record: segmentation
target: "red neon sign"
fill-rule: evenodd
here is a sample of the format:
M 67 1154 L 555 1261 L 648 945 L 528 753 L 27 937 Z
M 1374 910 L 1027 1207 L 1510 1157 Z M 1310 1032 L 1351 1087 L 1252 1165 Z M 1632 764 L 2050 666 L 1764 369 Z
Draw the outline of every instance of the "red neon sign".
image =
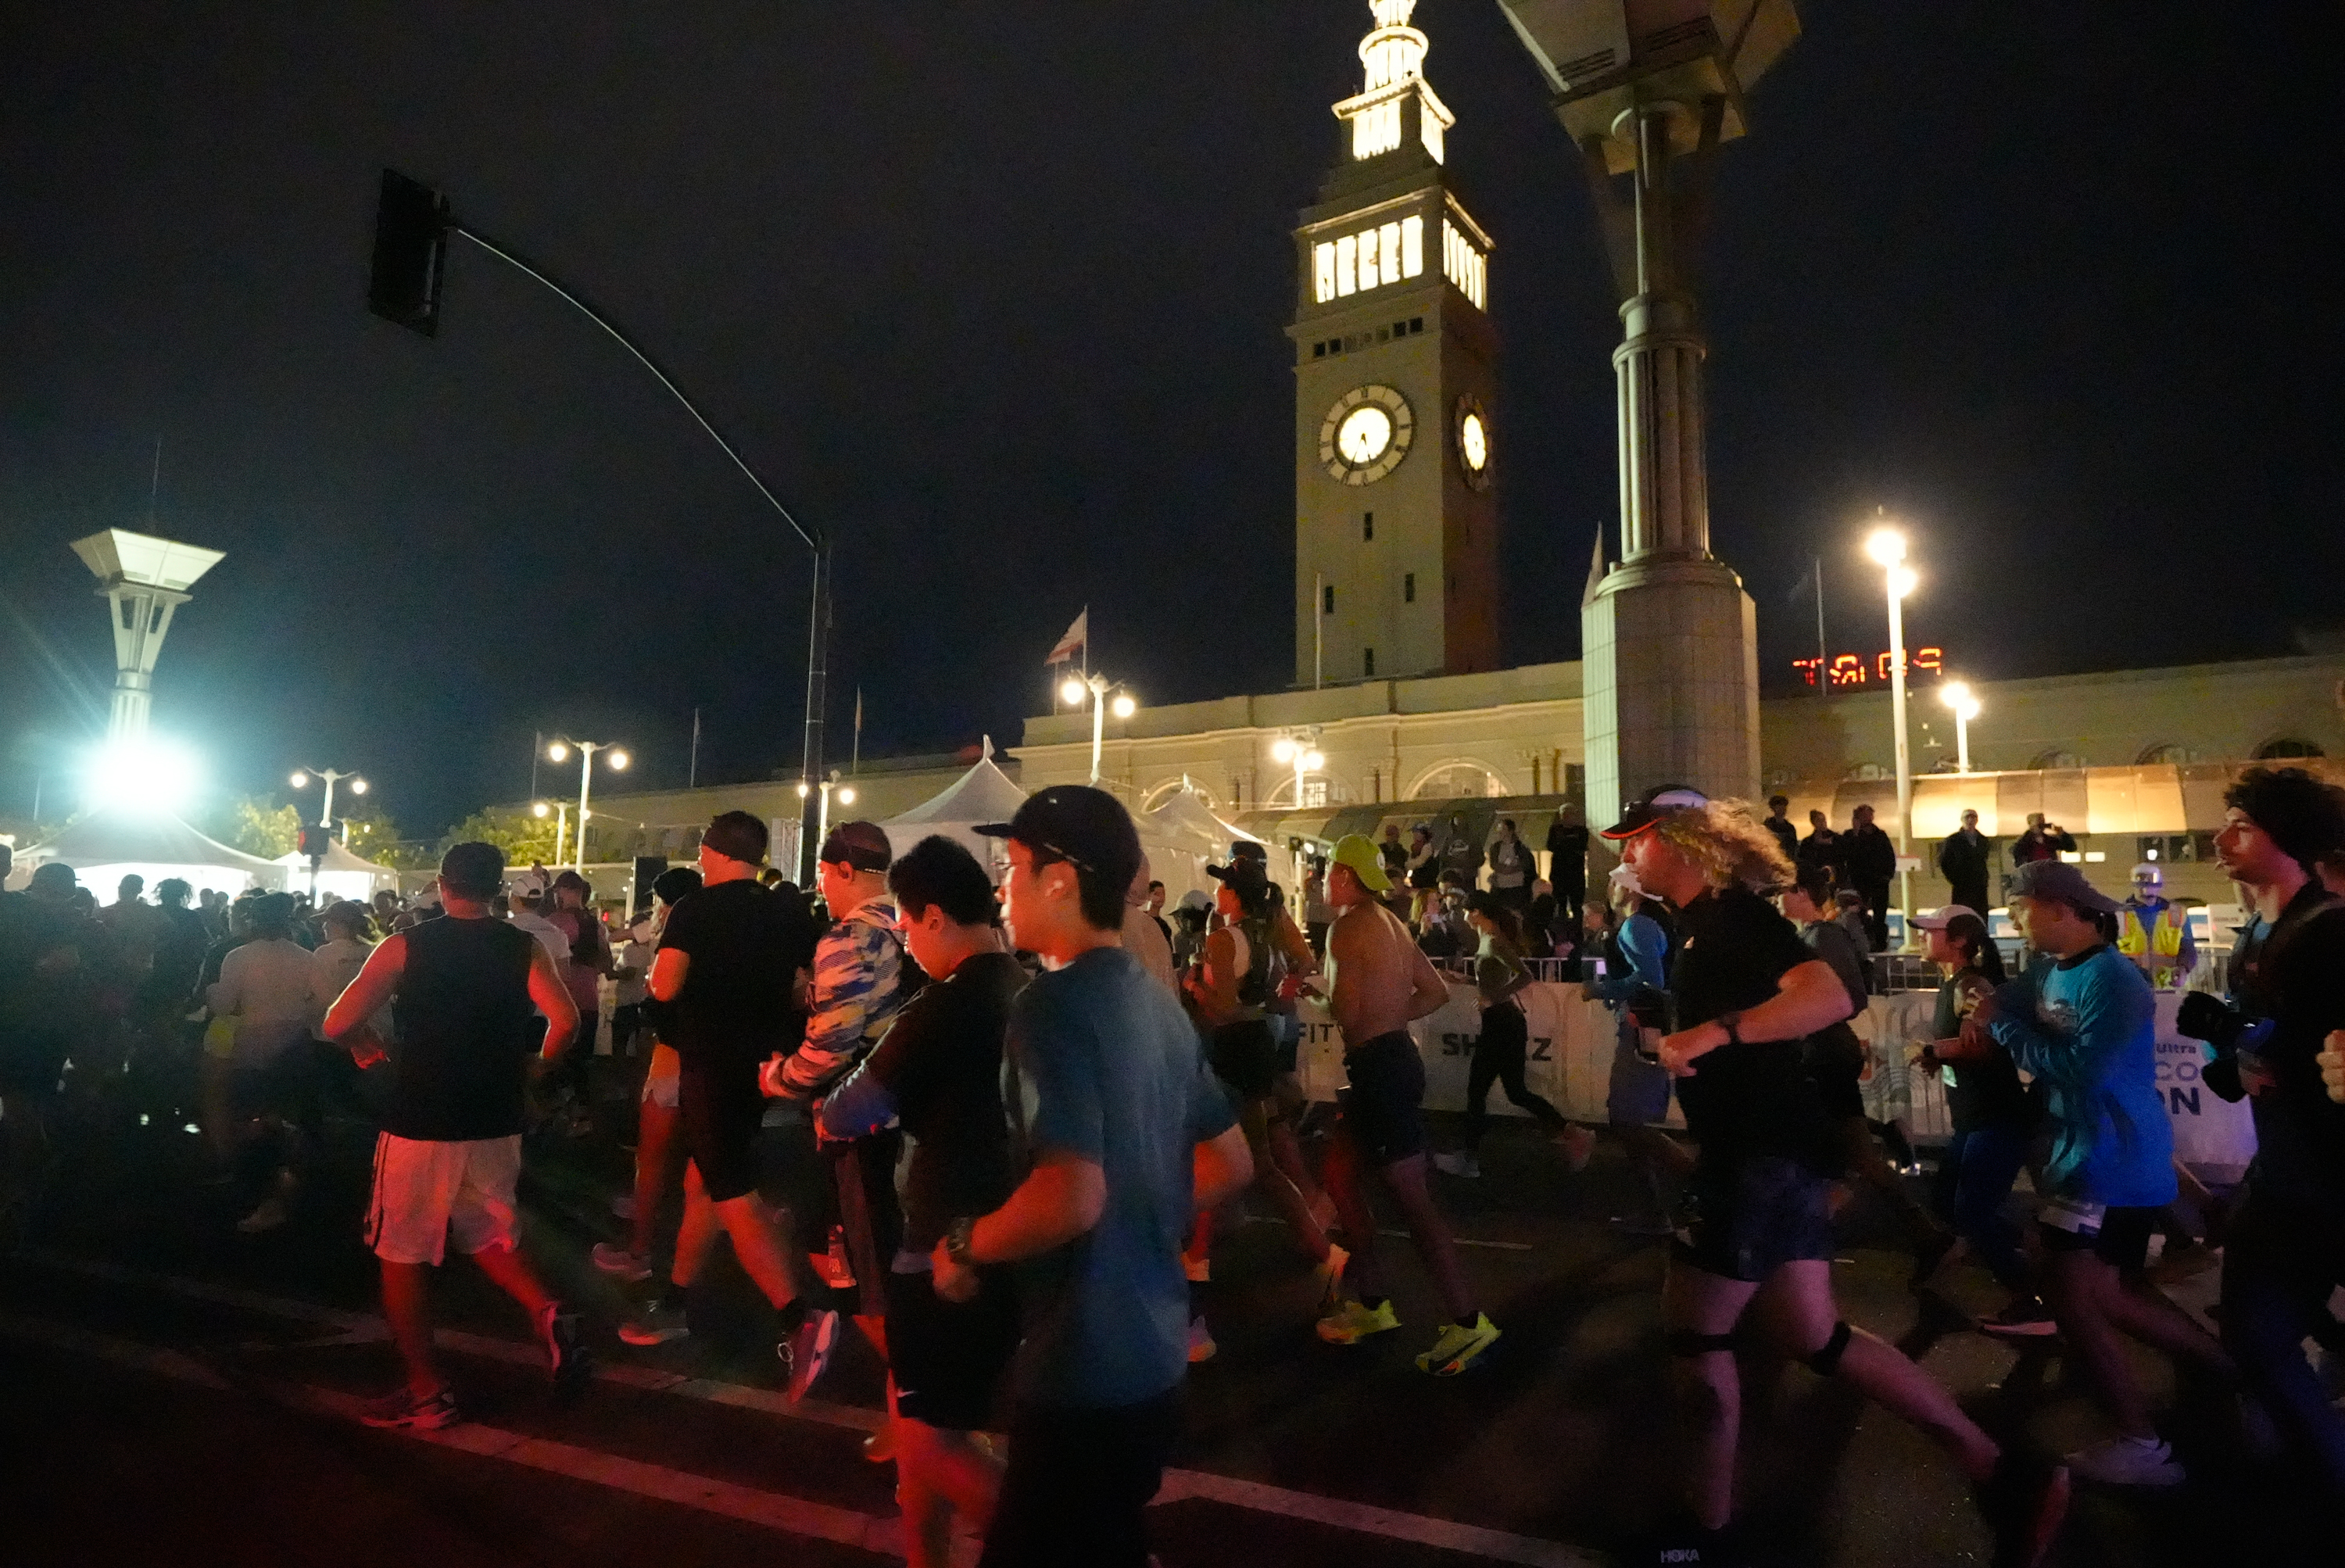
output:
M 1790 661 L 1793 668 L 1800 672 L 1806 685 L 1837 689 L 1863 687 L 1873 683 L 1887 684 L 1892 678 L 1893 655 L 1884 650 L 1869 660 L 1853 653 L 1840 653 L 1827 659 L 1820 656 Z M 1935 646 L 1909 649 L 1906 667 L 1909 676 L 1920 675 L 1943 676 L 1944 651 Z

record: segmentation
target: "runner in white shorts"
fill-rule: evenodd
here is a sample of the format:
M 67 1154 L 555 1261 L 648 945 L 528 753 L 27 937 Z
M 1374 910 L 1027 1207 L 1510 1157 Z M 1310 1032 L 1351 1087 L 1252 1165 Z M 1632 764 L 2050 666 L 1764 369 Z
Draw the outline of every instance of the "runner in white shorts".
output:
M 493 917 L 488 904 L 503 881 L 502 852 L 483 842 L 453 845 L 443 859 L 438 883 L 446 912 L 384 940 L 327 1013 L 325 1033 L 349 1048 L 363 1068 L 389 1058 L 393 1086 L 378 1144 L 366 1237 L 381 1261 L 386 1318 L 407 1369 L 406 1385 L 372 1402 L 362 1419 L 381 1427 L 440 1428 L 462 1418 L 433 1354 L 427 1268 L 442 1262 L 450 1240 L 529 1312 L 558 1388 L 575 1389 L 588 1370 L 573 1316 L 563 1311 L 518 1250 L 514 1203 L 530 1055 L 554 1060 L 576 1029 L 576 1009 L 546 952 L 530 934 Z M 393 1006 L 397 1049 L 388 1054 L 367 1023 L 386 1004 Z

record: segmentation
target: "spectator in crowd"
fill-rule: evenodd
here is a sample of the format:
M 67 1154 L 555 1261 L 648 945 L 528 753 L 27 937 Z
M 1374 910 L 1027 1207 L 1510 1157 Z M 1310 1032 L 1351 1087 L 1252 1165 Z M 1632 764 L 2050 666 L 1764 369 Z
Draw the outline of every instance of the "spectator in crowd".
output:
M 1977 810 L 1966 809 L 1962 812 L 1958 830 L 1942 841 L 1937 853 L 1937 867 L 1951 887 L 1950 902 L 1983 915 L 1991 907 L 1986 881 L 1994 862 L 1993 842 L 1979 831 Z
M 1818 867 L 1830 873 L 1836 886 L 1845 886 L 1848 881 L 1848 866 L 1842 835 L 1831 829 L 1824 811 L 1812 809 L 1808 815 L 1811 831 L 1801 842 L 1795 859 L 1798 865 Z
M 1886 951 L 1888 944 L 1887 910 L 1891 885 L 1896 875 L 1897 854 L 1894 842 L 1875 822 L 1873 807 L 1863 803 L 1853 809 L 1852 826 L 1843 841 L 1849 884 L 1863 899 L 1869 952 Z
M 1436 898 L 1441 871 L 1440 857 L 1429 822 L 1418 822 L 1411 829 L 1411 840 L 1406 860 L 1406 879 L 1413 898 L 1407 918 L 1410 924 L 1421 929 L 1427 920 Z
M 2155 862 L 2143 862 L 2133 867 L 2131 893 L 2116 913 L 2118 925 L 2117 951 L 2142 969 L 2156 988 L 2169 989 L 2197 968 L 2198 954 L 2187 909 L 2165 897 L 2162 869 Z
M 1477 888 L 1485 860 L 1483 849 L 1470 830 L 1463 812 L 1453 812 L 1439 850 L 1440 871 L 1445 881 L 1454 880 L 1467 891 Z
M 1797 829 L 1788 819 L 1789 798 L 1780 793 L 1768 798 L 1769 814 L 1761 824 L 1775 837 L 1786 858 L 1796 862 L 1798 859 L 1799 839 Z
M 1519 918 L 1529 905 L 1532 883 L 1536 877 L 1536 860 L 1532 850 L 1519 839 L 1514 819 L 1501 819 L 1487 850 L 1489 875 L 1489 891 Z
M 2027 813 L 2025 830 L 2013 845 L 2012 857 L 2015 866 L 2023 866 L 2038 860 L 2057 860 L 2062 853 L 2076 853 L 2077 846 L 2075 838 L 2060 825 L 2048 823 L 2043 812 Z
M 1568 802 L 1559 808 L 1546 834 L 1545 847 L 1549 855 L 1548 876 L 1559 908 L 1554 929 L 1576 934 L 1581 929 L 1588 888 L 1588 854 L 1589 836 L 1578 805 Z

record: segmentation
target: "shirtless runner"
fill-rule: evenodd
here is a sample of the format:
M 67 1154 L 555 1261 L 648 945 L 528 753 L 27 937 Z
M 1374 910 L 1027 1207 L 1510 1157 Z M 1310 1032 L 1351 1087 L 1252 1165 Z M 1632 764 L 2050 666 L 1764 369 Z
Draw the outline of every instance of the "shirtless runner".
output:
M 1352 1247 L 1347 1281 L 1356 1294 L 1315 1325 L 1319 1338 L 1332 1344 L 1350 1344 L 1399 1326 L 1377 1258 L 1376 1220 L 1366 1200 L 1364 1177 L 1374 1169 L 1397 1203 L 1413 1240 L 1450 1317 L 1431 1349 L 1415 1358 L 1418 1369 L 1438 1376 L 1454 1375 L 1471 1364 L 1498 1339 L 1500 1331 L 1476 1305 L 1448 1227 L 1432 1202 L 1426 1184 L 1423 1065 L 1406 1024 L 1438 1010 L 1448 998 L 1446 984 L 1380 898 L 1390 885 L 1373 842 L 1362 835 L 1347 835 L 1335 845 L 1328 875 L 1328 901 L 1341 911 L 1329 932 L 1326 970 L 1333 976 L 1328 1003 L 1345 1044 L 1345 1064 L 1349 1087 L 1340 1095 L 1341 1118 L 1325 1166 L 1326 1185 Z

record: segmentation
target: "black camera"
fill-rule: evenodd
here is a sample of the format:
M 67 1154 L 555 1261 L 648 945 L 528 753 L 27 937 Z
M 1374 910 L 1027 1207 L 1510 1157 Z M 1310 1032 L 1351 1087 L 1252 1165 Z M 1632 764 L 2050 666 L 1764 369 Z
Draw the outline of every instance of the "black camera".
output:
M 2275 1020 L 2252 1016 L 2208 993 L 2194 992 L 2184 994 L 2178 1013 L 2177 1027 L 2179 1033 L 2208 1044 L 2218 1059 L 2234 1056 L 2243 1052 L 2255 1054 L 2267 1044 L 2277 1024 Z

